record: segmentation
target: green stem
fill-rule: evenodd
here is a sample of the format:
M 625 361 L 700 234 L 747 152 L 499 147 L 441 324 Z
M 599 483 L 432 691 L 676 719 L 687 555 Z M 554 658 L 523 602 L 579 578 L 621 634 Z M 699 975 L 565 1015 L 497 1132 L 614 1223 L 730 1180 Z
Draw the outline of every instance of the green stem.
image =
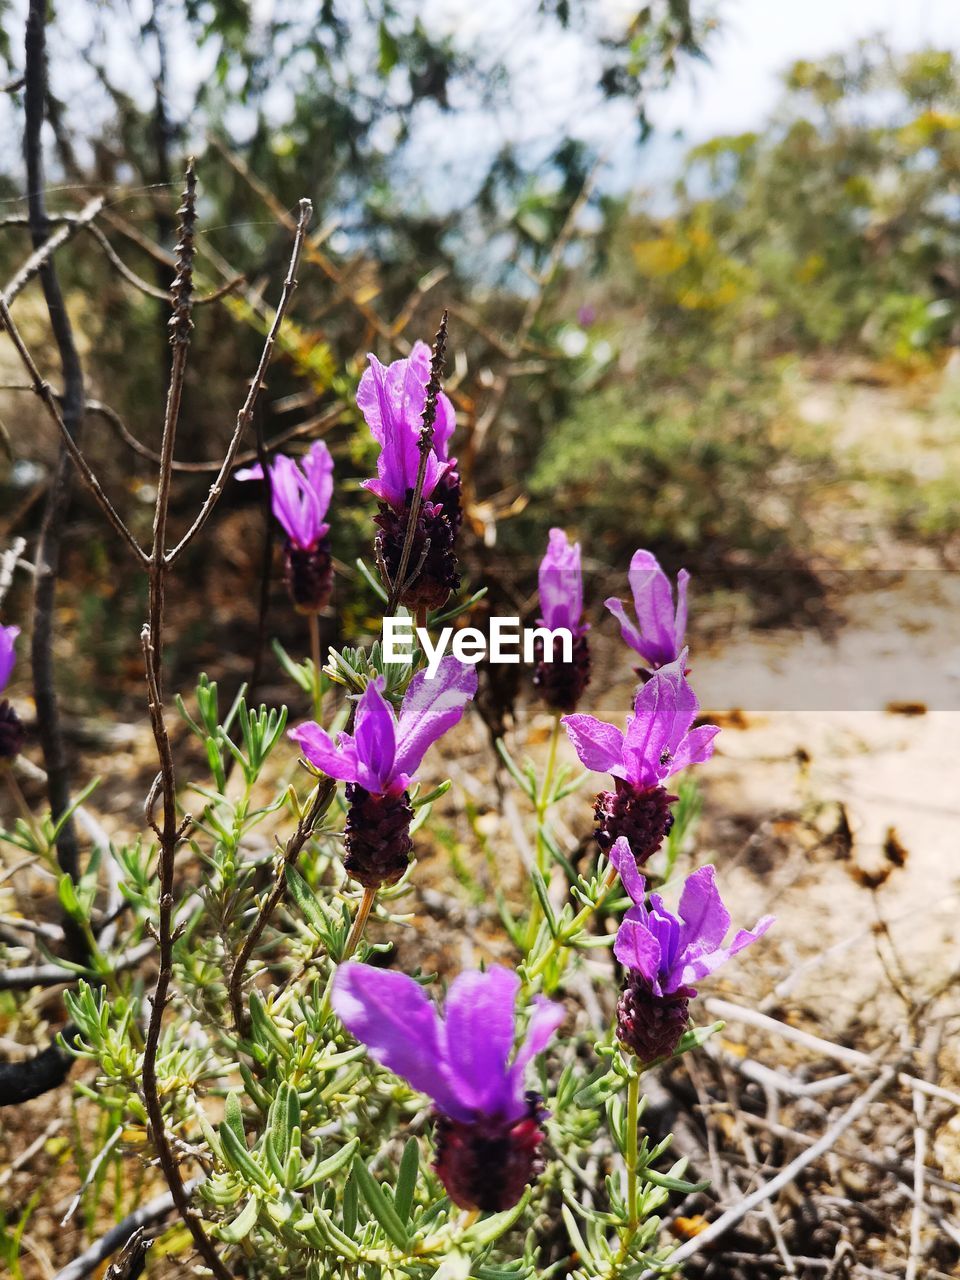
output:
M 538 871 L 546 879 L 548 868 L 548 849 L 544 835 L 557 759 L 561 713 L 557 712 L 554 716 L 549 742 L 546 766 L 542 785 L 535 802 L 536 822 L 535 853 L 535 864 Z M 525 952 L 529 953 L 535 942 L 542 918 L 542 910 L 538 896 L 534 894 L 526 931 Z
M 569 948 L 570 941 L 577 935 L 595 912 L 599 910 L 609 896 L 618 879 L 616 868 L 611 865 L 608 869 L 603 884 L 602 892 L 595 902 L 586 904 L 574 918 L 559 937 L 551 938 L 550 942 L 534 965 L 527 970 L 528 982 L 541 974 L 556 954 Z
M 638 1189 L 637 1182 L 639 1106 L 640 1092 L 640 1073 L 635 1071 L 631 1076 L 628 1085 L 627 1104 L 626 1161 L 628 1208 L 628 1223 L 631 1237 L 639 1225 L 638 1206 Z
M 8 763 L 3 772 L 16 805 L 36 844 L 38 853 L 42 856 L 49 854 L 51 847 L 39 827 L 13 772 L 12 765 Z
M 317 721 L 321 720 L 322 711 L 321 704 L 322 696 L 321 673 L 321 657 L 319 619 L 317 612 L 311 612 L 308 616 L 312 660 L 313 666 L 313 704 L 314 716 Z
M 362 937 L 367 922 L 376 901 L 378 888 L 364 888 L 364 893 L 358 908 L 345 948 L 341 963 L 346 962 L 354 953 Z

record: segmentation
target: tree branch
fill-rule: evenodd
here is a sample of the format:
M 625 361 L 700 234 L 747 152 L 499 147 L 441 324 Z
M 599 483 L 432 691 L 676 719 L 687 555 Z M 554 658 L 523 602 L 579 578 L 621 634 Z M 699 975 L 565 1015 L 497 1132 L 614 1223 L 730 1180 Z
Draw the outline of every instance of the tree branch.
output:
M 264 345 L 259 364 L 244 403 L 238 415 L 235 429 L 221 467 L 197 518 L 177 545 L 166 556 L 167 565 L 172 566 L 205 525 L 222 494 L 226 477 L 234 465 L 241 439 L 253 416 L 263 385 L 263 381 L 284 316 L 297 283 L 296 274 L 300 261 L 306 229 L 312 216 L 312 204 L 308 199 L 302 199 L 290 261 L 280 300 Z

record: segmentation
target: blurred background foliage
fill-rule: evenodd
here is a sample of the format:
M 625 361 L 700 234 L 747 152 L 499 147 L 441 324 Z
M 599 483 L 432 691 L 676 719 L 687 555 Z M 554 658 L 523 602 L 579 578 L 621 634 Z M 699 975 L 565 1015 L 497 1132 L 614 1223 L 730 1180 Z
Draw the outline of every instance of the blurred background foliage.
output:
M 960 70 L 953 53 L 932 49 L 902 56 L 877 39 L 826 59 L 787 68 L 780 106 L 756 133 L 715 138 L 690 150 L 673 189 L 644 193 L 633 178 L 649 132 L 647 105 L 684 64 L 707 55 L 724 8 L 688 0 L 655 0 L 614 21 L 611 7 L 578 0 L 520 0 L 451 22 L 448 6 L 381 0 L 254 5 L 238 0 L 123 5 L 78 1 L 52 7 L 48 176 L 51 207 L 74 211 L 93 192 L 108 196 L 101 228 L 127 265 L 163 289 L 170 267 L 145 241 L 170 249 L 182 157 L 196 153 L 202 186 L 201 276 L 206 289 L 242 273 L 246 284 L 198 316 L 179 455 L 187 462 L 219 456 L 279 288 L 297 198 L 309 195 L 317 212 L 263 422 L 266 437 L 297 426 L 327 432 L 339 469 L 337 552 L 344 563 L 369 550 L 371 509 L 356 487 L 373 466 L 373 447 L 351 403 L 367 349 L 387 359 L 432 330 L 443 305 L 453 312 L 449 382 L 461 425 L 455 442 L 467 484 L 466 560 L 471 577 L 496 577 L 497 566 L 533 564 L 548 526 L 560 522 L 584 538 L 594 563 L 620 566 L 638 544 L 715 569 L 804 563 L 811 494 L 836 479 L 838 462 L 825 436 L 798 419 L 793 392 L 799 361 L 861 360 L 879 379 L 913 380 L 943 365 L 959 334 Z M 165 305 L 124 282 L 95 242 L 80 235 L 57 257 L 84 345 L 90 395 L 108 404 L 146 448 L 156 448 L 165 362 Z M 237 485 L 211 548 L 199 552 L 191 572 L 236 624 L 252 620 L 261 541 L 257 495 Z M 0 466 L 7 534 L 30 531 L 55 443 L 30 403 L 3 395 L 11 458 Z M 128 450 L 105 418 L 90 418 L 86 447 L 115 486 L 126 487 L 132 522 L 149 519 L 152 464 Z M 572 39 L 581 59 L 578 94 L 534 128 L 500 129 L 502 120 L 525 121 L 544 91 L 543 65 L 568 55 Z M 5 94 L 2 188 L 10 212 L 20 209 L 22 92 Z M 91 579 L 119 559 L 81 497 L 84 534 L 75 552 Z M 952 479 L 910 513 L 912 533 L 936 539 L 953 517 Z M 14 86 L 22 64 L 22 4 L 1 6 L 8 74 Z M 24 229 L 9 225 L 0 239 L 0 267 L 8 278 L 27 254 Z M 190 511 L 210 480 L 195 474 L 179 481 L 177 502 Z M 36 350 L 49 356 L 42 314 L 22 308 Z M 97 635 L 107 622 L 89 603 L 79 610 L 79 625 Z M 183 636 L 203 652 L 206 616 Z M 116 610 L 138 614 L 139 604 L 117 590 Z

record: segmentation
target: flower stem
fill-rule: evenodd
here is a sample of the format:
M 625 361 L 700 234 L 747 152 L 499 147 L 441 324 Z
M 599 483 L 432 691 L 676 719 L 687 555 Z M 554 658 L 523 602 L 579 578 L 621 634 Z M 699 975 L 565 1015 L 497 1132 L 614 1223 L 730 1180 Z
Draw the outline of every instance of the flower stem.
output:
M 42 854 L 49 852 L 50 846 L 37 823 L 10 765 L 2 770 L 7 780 L 8 787 L 22 817 L 36 843 L 38 851 Z
M 639 1224 L 638 1209 L 637 1165 L 638 1161 L 638 1139 L 640 1080 L 639 1071 L 634 1071 L 628 1082 L 626 1128 L 626 1163 L 628 1210 L 628 1224 L 631 1237 Z
M 311 650 L 311 655 L 313 666 L 313 707 L 315 719 L 319 721 L 321 717 L 321 656 L 319 618 L 317 612 L 310 612 L 308 616 Z
M 578 934 L 589 919 L 605 902 L 616 883 L 618 876 L 616 868 L 612 864 L 608 867 L 603 883 L 601 893 L 594 902 L 584 905 L 559 937 L 552 938 L 544 951 L 531 968 L 527 970 L 528 982 L 541 974 L 556 954 L 569 948 L 570 940 Z
M 378 890 L 370 887 L 364 889 L 364 893 L 358 908 L 344 951 L 341 962 L 342 963 L 349 959 L 354 953 L 362 937 L 368 919 L 375 904 Z
M 547 759 L 542 785 L 535 801 L 536 823 L 535 852 L 535 865 L 537 870 L 545 879 L 548 868 L 548 848 L 544 835 L 546 824 L 546 814 L 550 804 L 550 796 L 556 765 L 560 725 L 560 713 L 556 712 L 554 716 L 549 742 Z M 539 896 L 534 894 L 527 926 L 525 951 L 528 955 L 535 943 L 540 925 L 542 914 Z

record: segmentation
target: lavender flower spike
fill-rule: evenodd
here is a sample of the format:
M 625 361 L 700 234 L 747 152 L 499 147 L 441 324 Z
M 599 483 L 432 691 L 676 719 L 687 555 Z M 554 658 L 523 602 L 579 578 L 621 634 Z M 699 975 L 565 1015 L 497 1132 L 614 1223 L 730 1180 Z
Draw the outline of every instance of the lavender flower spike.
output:
M 554 527 L 550 531 L 547 551 L 540 565 L 538 582 L 541 613 L 538 624 L 553 630 L 564 628 L 572 635 L 572 655 L 570 663 L 555 659 L 549 663 L 542 660 L 542 643 L 538 642 L 538 658 L 533 680 L 548 706 L 555 711 L 572 713 L 590 679 L 590 655 L 586 634 L 590 626 L 582 622 L 583 606 L 583 593 L 580 544 L 569 542 L 563 530 Z
M 616 789 L 599 794 L 594 811 L 598 821 L 597 838 L 601 848 L 607 852 L 619 836 L 626 836 L 640 866 L 656 852 L 673 821 L 668 805 L 677 798 L 668 794 L 663 784 L 669 777 L 691 764 L 703 762 L 712 755 L 717 726 L 691 727 L 700 705 L 684 674 L 687 653 L 684 648 L 675 661 L 660 668 L 640 690 L 624 732 L 591 716 L 581 714 L 564 717 L 562 722 L 582 763 L 592 771 L 612 773 Z
M 523 1091 L 526 1065 L 544 1049 L 564 1017 L 562 1007 L 540 996 L 534 1002 L 524 1041 L 515 1054 L 515 1001 L 521 983 L 517 975 L 500 966 L 459 975 L 449 987 L 444 1018 L 439 1016 L 421 986 L 407 975 L 352 962 L 340 967 L 333 984 L 332 1006 L 348 1030 L 368 1047 L 371 1057 L 434 1101 L 436 1156 L 434 1168 L 452 1201 L 462 1208 L 496 1212 L 511 1208 L 543 1167 L 538 1153 L 544 1135 L 540 1126 L 545 1116 L 539 1096 Z
M 413 814 L 407 790 L 428 748 L 461 719 L 465 706 L 477 691 L 476 668 L 449 655 L 441 661 L 433 680 L 422 670 L 412 678 L 401 705 L 399 720 L 383 695 L 383 676 L 370 682 L 357 703 L 354 734 L 340 733 L 336 745 L 319 724 L 310 721 L 289 731 L 308 761 L 330 777 L 345 781 L 348 810 L 344 835 L 346 871 L 366 888 L 397 882 L 407 867 L 412 846 L 409 828 Z
M 325 442 L 315 441 L 301 462 L 284 455 L 278 455 L 270 468 L 272 511 L 287 536 L 285 556 L 285 581 L 294 604 L 301 612 L 317 613 L 328 604 L 333 580 L 332 563 L 328 537 L 330 526 L 325 520 L 333 493 L 333 461 Z M 236 478 L 241 481 L 263 479 L 263 468 L 257 465 L 237 472 Z
M 377 465 L 377 479 L 364 482 L 364 486 L 379 498 L 377 553 L 393 582 L 397 573 L 420 462 L 419 440 L 431 367 L 431 351 L 424 342 L 416 342 L 408 358 L 383 366 L 373 354 L 358 387 L 357 404 L 381 450 Z M 449 441 L 455 427 L 455 414 L 450 400 L 442 392 L 438 395 L 431 448 L 427 456 L 421 502 L 409 565 L 412 569 L 419 565 L 419 571 L 399 599 L 410 610 L 439 608 L 460 584 L 453 544 L 461 523 L 460 482 L 455 460 L 448 457 Z
M 0 702 L 0 761 L 11 760 L 17 756 L 22 748 L 24 735 L 21 722 L 11 703 L 3 698 Z M 9 680 L 16 660 L 15 649 L 15 641 L 21 631 L 17 626 L 0 626 L 0 694 L 4 690 Z
M 683 648 L 687 619 L 687 589 L 689 574 L 682 568 L 677 577 L 676 607 L 670 581 L 650 551 L 639 549 L 632 557 L 628 576 L 637 622 L 629 619 L 621 601 L 614 596 L 605 600 L 605 607 L 619 620 L 624 641 L 640 655 L 651 669 L 655 670 L 676 660 Z
M 614 943 L 614 954 L 629 974 L 618 1004 L 618 1038 L 645 1063 L 674 1052 L 686 1027 L 688 1001 L 698 993 L 693 985 L 761 937 L 773 923 L 773 916 L 765 916 L 750 930 L 739 930 L 728 945 L 723 944 L 732 923 L 718 892 L 713 865 L 701 868 L 687 878 L 680 899 L 678 916 L 670 912 L 656 893 L 646 906 L 644 880 L 637 870 L 636 861 L 626 839 L 620 837 L 609 853 L 634 904 L 625 914 Z

